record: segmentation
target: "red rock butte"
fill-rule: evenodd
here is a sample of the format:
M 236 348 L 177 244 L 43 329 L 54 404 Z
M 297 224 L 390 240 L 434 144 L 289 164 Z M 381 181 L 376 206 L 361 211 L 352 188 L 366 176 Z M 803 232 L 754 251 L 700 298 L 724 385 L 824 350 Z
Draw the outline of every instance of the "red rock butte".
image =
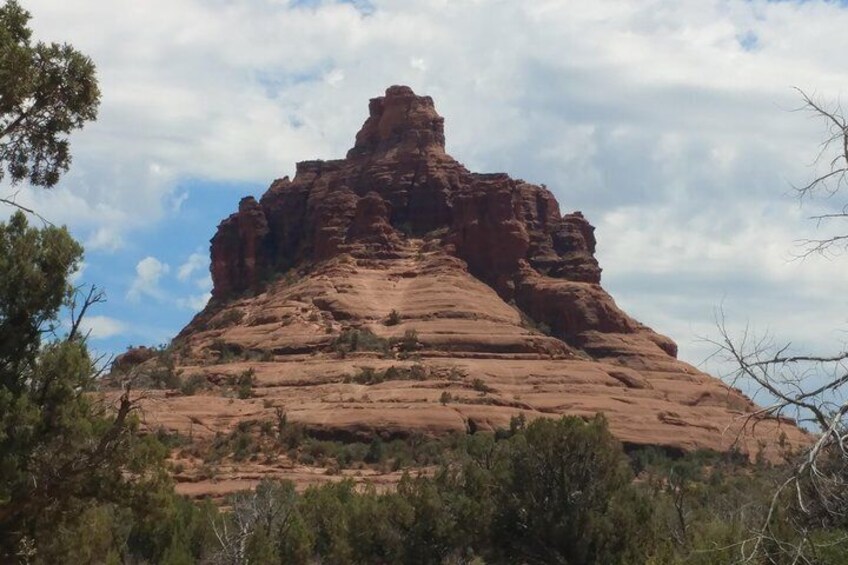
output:
M 563 215 L 551 191 L 501 173 L 474 174 L 445 152 L 444 123 L 429 96 L 418 96 L 407 86 L 393 86 L 369 103 L 369 115 L 344 160 L 298 162 L 295 177 L 275 180 L 259 201 L 246 196 L 234 214 L 220 223 L 211 243 L 212 300 L 175 339 L 178 368 L 186 379 L 199 374 L 212 388 L 193 396 L 151 392 L 145 410 L 148 424 L 207 438 L 233 429 L 241 421 L 271 420 L 280 408 L 316 436 L 346 440 L 482 432 L 508 426 L 511 418 L 522 413 L 526 418 L 605 414 L 612 430 L 627 445 L 654 445 L 681 452 L 701 448 L 772 452 L 779 438 L 793 446 L 808 440 L 792 422 L 757 417 L 755 405 L 739 391 L 677 359 L 677 344 L 624 313 L 602 287 L 594 229 L 579 211 Z M 196 493 L 241 488 L 264 476 L 286 477 L 305 482 L 324 480 L 316 471 L 270 457 L 266 462 L 234 464 L 217 487 L 198 477 L 186 477 L 183 491 Z M 251 398 L 236 398 L 215 385 L 250 368 L 255 373 Z

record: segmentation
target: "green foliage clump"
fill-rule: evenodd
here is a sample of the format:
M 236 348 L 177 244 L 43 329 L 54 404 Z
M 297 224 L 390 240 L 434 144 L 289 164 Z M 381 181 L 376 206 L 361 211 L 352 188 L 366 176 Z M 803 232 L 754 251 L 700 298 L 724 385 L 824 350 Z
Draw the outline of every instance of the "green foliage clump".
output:
M 30 14 L 14 0 L 7 0 L 0 8 L 0 125 L 0 181 L 7 175 L 13 184 L 24 180 L 35 186 L 53 187 L 72 162 L 67 135 L 97 117 L 100 94 L 93 61 L 67 44 L 33 42 L 29 25 Z
M 384 324 L 388 326 L 393 326 L 397 325 L 402 321 L 402 317 L 397 310 L 393 309 L 388 316 Z
M 235 344 L 229 343 L 222 339 L 218 338 L 211 343 L 210 349 L 217 354 L 216 363 L 221 364 L 225 364 L 244 359 L 244 352 L 243 348 Z
M 409 354 L 417 352 L 420 346 L 417 331 L 413 329 L 405 330 L 403 337 L 398 342 L 398 351 L 402 354 Z
M 425 366 L 418 364 L 408 366 L 392 366 L 382 371 L 369 366 L 361 367 L 358 372 L 351 377 L 346 377 L 344 382 L 352 382 L 357 384 L 372 385 L 379 384 L 387 381 L 408 380 L 424 380 L 430 375 L 428 370 Z
M 180 382 L 179 386 L 179 390 L 182 395 L 189 396 L 193 396 L 200 390 L 208 386 L 207 378 L 201 374 L 194 374 Z
M 649 548 L 643 547 L 644 540 L 650 539 L 651 508 L 648 499 L 632 486 L 632 473 L 620 446 L 610 433 L 603 417 L 597 417 L 587 423 L 574 417 L 558 420 L 538 419 L 510 440 L 497 472 L 501 487 L 497 492 L 492 526 L 498 550 L 503 556 L 548 563 L 639 563 Z
M 382 383 L 386 380 L 385 378 L 386 372 L 379 372 L 372 367 L 362 367 L 357 374 L 356 374 L 351 378 L 352 382 L 359 384 L 369 385 Z
M 41 338 L 57 331 L 59 311 L 74 295 L 68 279 L 76 270 L 83 251 L 62 227 L 30 228 L 23 214 L 18 212 L 5 224 L 0 224 L 0 533 L 0 562 L 24 551 L 46 561 L 65 562 L 64 555 L 77 555 L 82 559 L 105 559 L 118 542 L 121 533 L 111 529 L 110 520 L 127 512 L 155 512 L 155 501 L 171 488 L 164 466 L 165 448 L 152 436 L 142 436 L 129 395 L 119 396 L 117 410 L 93 394 L 97 372 L 80 334 L 45 342 Z M 87 536 L 100 536 L 96 539 L 89 538 L 91 552 L 103 548 L 96 556 L 71 545 Z M 103 527 L 87 528 L 80 521 L 83 516 Z M 79 532 L 64 536 L 56 532 Z
M 349 353 L 370 351 L 388 353 L 389 349 L 389 344 L 388 340 L 379 337 L 369 330 L 365 329 L 349 329 L 344 330 L 331 344 L 331 349 L 342 357 Z
M 480 433 L 432 440 L 417 436 L 389 441 L 375 435 L 370 443 L 326 441 L 304 435 L 297 445 L 304 460 L 321 463 L 336 472 L 360 462 L 391 467 L 438 465 L 433 474 L 404 475 L 395 490 L 378 492 L 373 485 L 357 485 L 350 480 L 311 487 L 299 495 L 291 482 L 262 481 L 254 491 L 235 494 L 227 503 L 224 513 L 171 496 L 163 497 L 157 519 L 139 517 L 117 507 L 96 507 L 80 514 L 88 528 L 68 529 L 58 536 L 67 556 L 84 562 L 96 554 L 116 561 L 178 563 L 216 562 L 301 563 L 598 563 L 704 564 L 732 562 L 739 557 L 740 544 L 764 516 L 779 470 L 766 465 L 752 465 L 731 456 L 700 452 L 673 459 L 659 450 L 637 450 L 628 458 L 600 416 L 587 421 L 577 418 L 527 420 L 518 414 L 500 434 Z M 782 543 L 802 543 L 790 500 L 779 508 L 771 532 L 778 537 L 764 546 L 762 563 L 788 563 Z M 807 521 L 808 544 L 817 543 L 815 563 L 837 564 L 844 562 L 845 530 L 815 528 Z M 265 439 L 273 439 L 275 427 L 246 422 L 228 436 L 219 438 L 221 450 L 236 459 L 251 457 L 261 448 L 250 432 L 259 425 Z M 279 408 L 276 430 L 280 436 L 296 428 Z M 164 437 L 169 445 L 180 438 Z
M 471 384 L 472 389 L 476 391 L 480 392 L 484 394 L 496 391 L 495 389 L 485 384 L 483 380 L 479 378 L 474 378 Z
M 243 311 L 236 309 L 230 309 L 212 319 L 207 326 L 212 329 L 220 329 L 229 327 L 240 324 L 246 315 Z
M 298 496 L 291 483 L 261 483 L 255 494 L 239 494 L 231 500 L 232 512 L 218 519 L 231 521 L 228 528 L 219 525 L 218 531 L 243 532 L 246 521 L 250 521 L 247 538 L 225 539 L 218 552 L 218 558 L 243 551 L 258 562 L 335 563 L 646 563 L 653 547 L 651 533 L 652 515 L 647 499 L 634 487 L 625 455 L 609 434 L 602 418 L 588 423 L 569 417 L 560 421 L 539 420 L 507 440 L 498 441 L 491 435 L 470 436 L 457 444 L 459 457 L 441 466 L 434 476 L 404 476 L 394 492 L 378 493 L 373 486 L 359 488 L 350 480 L 310 488 Z M 390 445 L 375 437 L 365 455 L 372 462 L 389 456 Z M 527 471 L 537 472 L 529 482 Z M 316 449 L 330 446 L 315 443 Z
M 299 447 L 303 441 L 305 436 L 305 432 L 303 428 L 300 424 L 289 422 L 287 414 L 284 409 L 278 407 L 275 411 L 276 419 L 276 439 L 278 443 L 285 448 L 290 449 L 295 449 Z
M 247 399 L 253 397 L 253 389 L 255 382 L 255 372 L 252 368 L 246 370 L 237 376 L 235 384 L 236 386 L 237 395 L 239 399 Z

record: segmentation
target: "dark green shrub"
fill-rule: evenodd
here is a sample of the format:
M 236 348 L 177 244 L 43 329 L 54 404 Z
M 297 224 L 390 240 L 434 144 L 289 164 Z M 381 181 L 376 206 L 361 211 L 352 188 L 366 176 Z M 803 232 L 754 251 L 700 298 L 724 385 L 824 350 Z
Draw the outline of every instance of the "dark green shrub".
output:
M 486 384 L 482 379 L 478 378 L 474 378 L 472 382 L 472 388 L 476 391 L 481 392 L 485 394 L 490 392 L 494 392 L 496 390 Z
M 358 384 L 371 385 L 380 383 L 385 380 L 386 372 L 381 373 L 377 371 L 372 367 L 362 367 L 357 374 L 353 376 L 352 381 Z
M 253 397 L 253 387 L 255 383 L 255 372 L 252 368 L 244 371 L 237 377 L 236 384 L 236 389 L 238 398 L 243 399 L 247 399 Z
M 245 316 L 244 312 L 236 309 L 232 309 L 226 311 L 212 319 L 208 325 L 212 329 L 220 329 L 230 327 L 241 323 Z
M 398 341 L 398 352 L 409 354 L 418 351 L 420 345 L 418 337 L 417 331 L 413 329 L 405 330 L 404 336 Z
M 402 321 L 402 317 L 398 311 L 393 309 L 390 313 L 385 322 L 385 325 L 389 326 L 393 326 L 397 325 Z
M 492 527 L 493 541 L 500 555 L 511 560 L 552 563 L 640 563 L 646 559 L 650 538 L 651 511 L 650 500 L 633 488 L 631 471 L 621 447 L 608 430 L 605 419 L 599 416 L 588 422 L 571 416 L 559 420 L 537 419 L 505 443 L 498 463 L 495 508 Z
M 383 462 L 385 455 L 383 441 L 378 437 L 374 437 L 374 438 L 369 445 L 367 453 L 365 456 L 365 462 L 373 464 Z
M 275 409 L 276 421 L 277 442 L 283 447 L 290 450 L 298 448 L 304 440 L 305 436 L 305 432 L 301 424 L 289 422 L 286 411 L 279 407 Z
M 208 382 L 204 374 L 194 374 L 180 383 L 179 388 L 181 394 L 187 396 L 191 396 L 195 394 L 200 390 L 208 386 Z
M 217 337 L 211 344 L 210 349 L 217 354 L 216 363 L 221 364 L 231 363 L 240 360 L 244 357 L 244 352 L 242 347 L 236 344 L 229 343 Z
M 372 351 L 386 353 L 389 348 L 389 341 L 376 335 L 368 329 L 357 329 L 347 328 L 331 344 L 331 350 L 342 356 L 352 352 L 361 352 Z

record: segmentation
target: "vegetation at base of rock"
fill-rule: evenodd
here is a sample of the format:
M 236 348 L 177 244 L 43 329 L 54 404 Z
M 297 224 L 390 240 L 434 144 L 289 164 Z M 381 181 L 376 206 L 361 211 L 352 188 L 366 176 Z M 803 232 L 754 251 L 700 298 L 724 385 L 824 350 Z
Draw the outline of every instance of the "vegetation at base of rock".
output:
M 731 453 L 696 452 L 675 459 L 655 448 L 641 448 L 626 455 L 600 416 L 587 420 L 572 417 L 528 423 L 518 416 L 502 433 L 456 436 L 451 453 L 431 474 L 405 474 L 395 490 L 379 491 L 373 486 L 358 487 L 349 479 L 296 492 L 292 482 L 262 481 L 255 490 L 232 495 L 222 511 L 207 503 L 193 503 L 174 497 L 165 499 L 158 523 L 124 514 L 105 514 L 119 525 L 103 535 L 103 518 L 96 513 L 82 515 L 102 542 L 89 549 L 127 562 L 188 563 L 454 563 L 695 564 L 731 563 L 739 558 L 739 548 L 767 511 L 775 483 L 782 480 L 783 466 L 752 463 Z M 846 524 L 819 524 L 813 519 L 804 519 L 788 497 L 773 520 L 774 533 L 787 543 L 796 542 L 801 528 L 820 545 L 815 563 L 836 565 L 844 562 Z M 346 446 L 371 463 L 385 458 L 394 444 L 376 438 L 370 443 Z M 316 461 L 339 445 L 305 439 Z M 793 562 L 774 545 L 757 564 Z
M 177 463 L 182 458 L 198 459 L 213 466 L 229 461 L 288 459 L 301 464 L 338 470 L 371 468 L 384 472 L 446 464 L 454 460 L 457 453 L 464 451 L 467 435 L 453 434 L 444 437 L 432 438 L 420 435 L 392 439 L 374 434 L 369 438 L 363 437 L 361 441 L 343 441 L 328 439 L 298 423 L 290 421 L 285 410 L 277 408 L 274 420 L 255 420 L 243 421 L 229 434 L 219 433 L 209 442 L 192 441 L 177 434 L 166 434 L 160 430 L 157 437 L 165 444 L 173 448 Z M 512 435 L 501 429 L 498 437 L 503 438 Z
M 402 336 L 388 339 L 378 336 L 368 329 L 354 328 L 346 328 L 333 341 L 328 348 L 335 353 L 342 358 L 353 352 L 379 352 L 385 357 L 390 358 L 396 356 L 400 359 L 408 359 L 415 356 L 420 348 L 420 343 L 416 329 L 407 329 Z
M 381 491 L 345 479 L 297 493 L 290 482 L 262 481 L 255 490 L 231 496 L 223 511 L 207 502 L 190 502 L 163 488 L 147 511 L 109 504 L 86 507 L 69 517 L 59 536 L 31 541 L 32 562 L 48 562 L 57 556 L 82 562 L 229 563 L 598 563 L 705 564 L 733 562 L 740 546 L 767 512 L 774 485 L 782 480 L 783 468 L 729 454 L 698 452 L 674 459 L 658 449 L 641 448 L 627 455 L 608 430 L 604 417 L 526 420 L 520 413 L 500 431 L 431 439 L 420 437 L 388 441 L 376 436 L 369 442 L 341 442 L 315 439 L 278 408 L 275 421 L 242 423 L 230 434 L 217 436 L 206 473 L 214 477 L 215 459 L 249 460 L 267 457 L 275 444 L 302 463 L 325 466 L 330 474 L 365 466 L 382 466 L 386 469 L 429 468 L 429 473 L 406 473 L 395 490 Z M 811 538 L 823 543 L 816 563 L 841 564 L 847 524 L 817 524 L 813 518 L 805 520 L 788 498 L 774 521 L 774 530 L 790 542 L 798 537 L 797 525 L 806 528 Z M 197 444 L 160 429 L 149 441 L 176 449 L 194 449 Z M 770 557 L 754 563 L 789 563 L 775 546 Z

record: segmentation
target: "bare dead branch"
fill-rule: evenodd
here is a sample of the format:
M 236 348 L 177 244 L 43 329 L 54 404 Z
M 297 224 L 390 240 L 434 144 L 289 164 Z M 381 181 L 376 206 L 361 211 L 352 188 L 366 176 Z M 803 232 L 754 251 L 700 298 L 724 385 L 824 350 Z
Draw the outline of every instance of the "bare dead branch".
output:
M 0 198 L 0 203 L 2 203 L 16 208 L 23 212 L 36 217 L 46 225 L 53 226 L 55 225 L 43 216 L 34 210 L 18 203 L 15 199 L 19 193 L 18 191 L 5 198 Z
M 819 101 L 800 88 L 792 87 L 801 97 L 802 105 L 794 110 L 808 113 L 824 122 L 827 134 L 821 143 L 813 165 L 819 164 L 823 159 L 827 159 L 827 170 L 817 175 L 805 185 L 793 187 L 800 200 L 820 194 L 828 198 L 832 197 L 843 190 L 848 183 L 848 122 L 839 103 L 829 104 Z M 814 254 L 822 254 L 835 248 L 843 252 L 848 244 L 848 239 L 843 234 L 820 239 L 804 240 L 797 242 L 804 250 L 798 258 L 804 258 Z M 841 212 L 819 214 L 812 218 L 819 224 L 828 221 L 848 216 L 848 207 L 843 206 Z
M 71 324 L 71 328 L 67 338 L 68 342 L 80 337 L 79 334 L 80 326 L 84 317 L 91 306 L 97 304 L 106 302 L 106 297 L 104 291 L 100 289 L 95 285 L 91 285 L 82 301 L 82 305 L 78 305 L 78 298 L 81 294 L 82 287 L 75 288 L 71 300 L 70 308 Z M 82 336 L 84 341 L 87 336 Z

